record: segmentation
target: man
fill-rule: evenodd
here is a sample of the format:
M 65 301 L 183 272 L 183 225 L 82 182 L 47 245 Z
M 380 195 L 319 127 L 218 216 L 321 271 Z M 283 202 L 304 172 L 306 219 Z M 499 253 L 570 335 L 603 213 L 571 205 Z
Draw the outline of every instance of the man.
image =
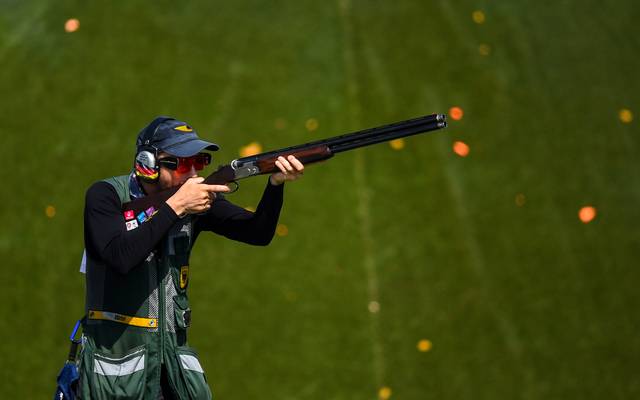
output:
M 301 177 L 304 167 L 294 156 L 280 157 L 276 163 L 281 172 L 271 175 L 255 214 L 228 202 L 221 193 L 230 191 L 227 186 L 204 184 L 196 174 L 210 162 L 211 156 L 203 150 L 216 151 L 219 145 L 201 140 L 188 124 L 168 117 L 158 117 L 141 131 L 137 140 L 137 149 L 133 171 L 128 175 L 110 178 L 93 184 L 87 192 L 84 218 L 86 257 L 86 316 L 80 366 L 79 397 L 85 399 L 129 398 L 134 399 L 208 399 L 212 396 L 195 351 L 188 347 L 186 331 L 192 319 L 187 294 L 189 279 L 189 254 L 198 235 L 204 231 L 211 231 L 235 240 L 255 245 L 268 245 L 274 234 L 283 200 L 283 183 Z M 161 207 L 136 215 L 122 208 L 122 203 L 175 186 L 181 186 Z

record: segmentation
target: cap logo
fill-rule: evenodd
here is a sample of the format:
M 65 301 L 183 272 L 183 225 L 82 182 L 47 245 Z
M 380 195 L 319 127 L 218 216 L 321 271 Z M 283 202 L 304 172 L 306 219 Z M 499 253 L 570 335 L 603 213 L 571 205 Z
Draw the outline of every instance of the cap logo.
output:
M 182 125 L 180 126 L 174 128 L 174 129 L 179 131 L 186 132 L 192 132 L 193 130 L 192 128 L 187 125 Z

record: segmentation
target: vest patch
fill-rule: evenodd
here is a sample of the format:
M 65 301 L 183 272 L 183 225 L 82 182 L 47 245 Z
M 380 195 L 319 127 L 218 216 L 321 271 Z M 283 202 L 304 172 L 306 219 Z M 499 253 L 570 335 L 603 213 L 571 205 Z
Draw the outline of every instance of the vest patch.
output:
M 149 220 L 152 216 L 153 216 L 159 211 L 152 206 L 145 210 L 145 213 Z
M 185 289 L 188 283 L 189 275 L 189 267 L 187 264 L 186 266 L 182 266 L 180 270 L 180 289 Z
M 141 212 L 137 215 L 137 219 L 140 223 L 144 223 L 148 218 L 148 217 L 145 212 Z
M 129 231 L 138 227 L 139 225 L 137 220 L 135 219 L 131 220 L 126 222 L 126 227 L 127 231 Z

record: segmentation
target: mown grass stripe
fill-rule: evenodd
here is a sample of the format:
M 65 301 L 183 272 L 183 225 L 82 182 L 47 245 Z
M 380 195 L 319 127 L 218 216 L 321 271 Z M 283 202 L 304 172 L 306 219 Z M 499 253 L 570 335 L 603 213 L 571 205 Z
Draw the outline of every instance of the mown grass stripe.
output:
M 366 180 L 365 167 L 366 160 L 362 150 L 356 150 L 354 157 L 354 177 L 358 203 L 357 214 L 360 220 L 363 256 L 363 265 L 367 275 L 368 303 L 379 301 L 379 283 L 375 250 L 372 229 L 370 205 L 370 188 Z M 349 106 L 349 124 L 351 129 L 355 129 L 360 126 L 362 112 L 358 96 L 358 90 L 355 55 L 353 40 L 353 27 L 350 14 L 352 5 L 350 0 L 338 0 L 338 7 L 344 35 L 343 58 L 345 69 L 347 85 L 347 98 Z M 381 387 L 385 378 L 385 369 L 384 354 L 380 330 L 379 311 L 370 312 L 370 324 L 373 359 L 373 369 L 376 387 Z

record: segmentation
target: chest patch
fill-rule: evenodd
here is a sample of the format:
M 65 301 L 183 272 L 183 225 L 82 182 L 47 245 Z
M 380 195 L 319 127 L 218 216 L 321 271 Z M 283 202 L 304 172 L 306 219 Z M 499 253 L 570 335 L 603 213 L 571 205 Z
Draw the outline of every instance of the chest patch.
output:
M 189 276 L 189 267 L 190 266 L 186 265 L 180 268 L 180 287 L 181 289 L 185 289 L 188 284 Z

